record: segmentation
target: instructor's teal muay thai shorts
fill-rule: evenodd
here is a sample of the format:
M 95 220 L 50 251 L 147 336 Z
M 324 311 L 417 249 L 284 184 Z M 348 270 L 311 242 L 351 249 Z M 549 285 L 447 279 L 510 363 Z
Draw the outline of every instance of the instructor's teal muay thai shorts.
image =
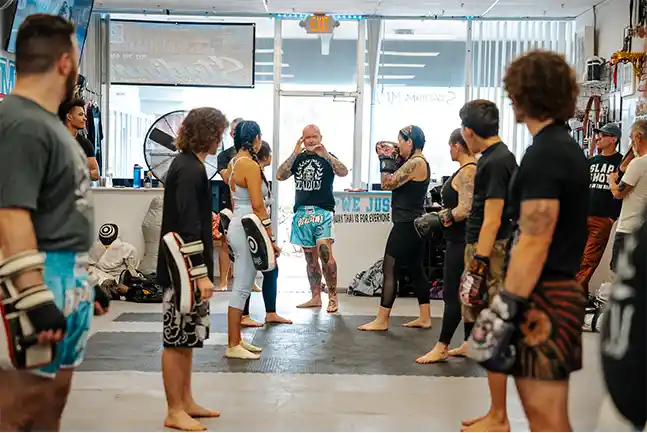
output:
M 291 236 L 291 242 L 292 244 L 306 248 L 316 247 L 317 241 L 327 239 L 334 240 L 334 213 L 316 206 L 302 206 L 297 209 L 294 215 L 292 223 Z

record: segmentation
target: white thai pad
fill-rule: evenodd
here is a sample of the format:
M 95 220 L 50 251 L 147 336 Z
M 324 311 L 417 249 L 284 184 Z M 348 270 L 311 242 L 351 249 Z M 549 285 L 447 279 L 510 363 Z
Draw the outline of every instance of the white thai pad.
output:
M 227 237 L 228 230 L 233 214 L 231 210 L 227 209 L 220 210 L 221 232 Z M 228 242 L 228 252 L 230 259 L 233 264 L 234 261 L 234 256 L 233 251 Z
M 246 234 L 248 246 L 252 256 L 254 264 L 257 270 L 263 272 L 270 271 L 276 268 L 276 256 L 272 245 L 272 241 L 267 233 L 266 228 L 271 224 L 271 220 L 262 221 L 254 214 L 249 214 L 240 219 Z
M 203 277 L 208 276 L 208 271 L 203 258 L 198 259 L 203 253 L 205 245 L 200 241 L 185 243 L 179 234 L 172 232 L 168 232 L 163 238 L 167 253 L 167 262 L 171 279 L 175 293 L 176 306 L 182 315 L 192 312 L 195 300 L 195 281 Z
M 25 305 L 25 301 L 31 303 L 54 299 L 53 293 L 42 286 L 33 287 L 21 293 L 13 284 L 12 277 L 29 270 L 42 270 L 44 265 L 44 255 L 36 251 L 28 251 L 0 262 L 0 311 L 1 315 L 0 334 L 0 370 L 15 369 L 36 369 L 51 363 L 56 355 L 56 344 L 38 344 L 34 328 L 26 313 L 31 305 Z M 38 296 L 33 296 L 34 292 L 38 292 Z M 29 298 L 23 300 L 30 294 Z

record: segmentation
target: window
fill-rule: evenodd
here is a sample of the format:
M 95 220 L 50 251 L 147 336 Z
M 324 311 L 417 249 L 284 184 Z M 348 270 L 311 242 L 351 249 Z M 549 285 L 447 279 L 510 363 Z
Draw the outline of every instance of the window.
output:
M 471 82 L 469 99 L 487 99 L 496 103 L 500 110 L 500 135 L 519 160 L 531 142 L 531 137 L 526 128 L 518 127 L 512 107 L 504 92 L 503 81 L 505 70 L 511 61 L 523 53 L 535 49 L 544 49 L 556 51 L 564 54 L 568 62 L 573 62 L 575 51 L 574 39 L 575 35 L 574 21 L 474 21 L 472 25 L 472 57 Z
M 189 110 L 196 107 L 211 106 L 219 109 L 225 113 L 230 121 L 238 117 L 257 121 L 262 129 L 263 139 L 271 143 L 273 126 L 273 58 L 271 50 L 274 37 L 274 21 L 270 19 L 258 19 L 230 18 L 230 22 L 256 22 L 255 88 L 248 89 L 174 87 L 134 86 L 110 85 L 110 105 L 109 110 L 110 122 L 109 141 L 108 145 L 110 149 L 107 172 L 118 178 L 132 178 L 134 163 L 147 167 L 143 152 L 146 133 L 155 120 L 167 113 L 177 110 Z M 233 145 L 231 138 L 226 132 L 221 149 L 225 149 Z M 125 19 L 143 19 L 139 16 L 128 15 L 118 18 Z M 197 21 L 194 17 L 190 19 L 183 17 L 184 21 Z M 178 21 L 171 16 L 170 21 Z M 159 20 L 159 16 L 151 18 Z
M 457 168 L 450 158 L 447 141 L 451 132 L 460 126 L 458 112 L 465 101 L 465 70 L 467 23 L 463 21 L 418 21 L 384 20 L 384 37 L 380 51 L 377 83 L 378 87 L 372 128 L 374 141 L 384 140 L 397 141 L 398 131 L 405 126 L 413 124 L 421 127 L 426 135 L 425 155 L 430 161 L 433 179 L 440 180 L 441 176 L 450 174 Z M 377 158 L 371 153 L 373 159 L 371 183 L 379 180 Z

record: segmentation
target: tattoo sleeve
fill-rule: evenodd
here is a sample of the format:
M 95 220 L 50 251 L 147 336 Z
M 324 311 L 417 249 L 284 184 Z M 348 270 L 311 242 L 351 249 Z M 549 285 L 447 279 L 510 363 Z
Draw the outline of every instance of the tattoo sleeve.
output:
M 555 199 L 535 199 L 522 202 L 519 226 L 519 239 L 512 249 L 505 284 L 506 289 L 510 292 L 525 298 L 529 297 L 540 278 L 552 240 L 559 213 L 559 201 Z
M 341 177 L 345 177 L 348 173 L 349 171 L 347 167 L 338 159 L 334 156 L 330 155 L 328 155 L 327 160 L 331 165 L 333 169 L 335 175 Z
M 414 178 L 416 168 L 421 162 L 421 158 L 414 158 L 416 159 L 406 161 L 398 170 L 393 173 L 382 173 L 381 178 L 381 186 L 383 190 L 392 190 L 401 186 Z
M 470 167 L 468 168 L 464 168 L 459 174 L 457 178 L 458 203 L 457 207 L 451 210 L 454 221 L 461 221 L 467 218 L 471 211 L 473 197 L 475 169 Z
M 291 171 L 295 161 L 299 154 L 294 153 L 278 167 L 276 175 L 276 179 L 279 181 L 283 181 L 288 179 L 292 175 L 292 171 Z

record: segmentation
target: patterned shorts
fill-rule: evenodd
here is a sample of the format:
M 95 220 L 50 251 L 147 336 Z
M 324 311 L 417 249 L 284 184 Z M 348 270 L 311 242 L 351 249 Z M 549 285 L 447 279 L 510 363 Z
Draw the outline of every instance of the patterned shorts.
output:
M 490 255 L 489 272 L 487 281 L 488 289 L 488 299 L 490 300 L 496 295 L 502 291 L 505 277 L 505 264 L 508 240 L 497 240 Z M 462 305 L 462 316 L 465 322 L 471 323 L 475 322 L 480 312 L 487 307 L 483 305 L 468 306 Z M 464 263 L 465 267 L 469 266 L 473 259 L 476 253 L 476 243 L 465 245 L 464 258 Z
M 561 381 L 567 380 L 571 373 L 582 368 L 582 327 L 584 316 L 586 297 L 583 288 L 575 281 L 546 281 L 538 284 L 529 299 L 529 307 L 525 314 L 517 344 L 517 358 L 511 374 L 514 377 Z
M 198 290 L 194 290 L 195 301 L 193 311 L 188 314 L 181 314 L 176 302 L 175 291 L 172 287 L 164 288 L 163 305 L 163 346 L 170 348 L 199 348 L 203 347 L 204 341 L 209 338 L 210 322 L 210 308 L 209 301 L 200 301 L 200 295 Z

